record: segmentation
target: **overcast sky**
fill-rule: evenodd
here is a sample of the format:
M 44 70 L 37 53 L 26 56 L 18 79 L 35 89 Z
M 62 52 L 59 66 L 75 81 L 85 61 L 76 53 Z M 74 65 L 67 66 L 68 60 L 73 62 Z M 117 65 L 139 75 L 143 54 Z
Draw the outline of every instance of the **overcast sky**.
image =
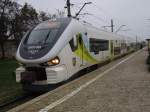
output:
M 83 4 L 82 3 L 91 1 L 94 4 L 88 5 L 86 6 L 82 12 L 83 13 L 87 13 L 87 12 L 92 14 L 94 15 L 87 15 L 83 17 L 81 17 L 82 19 L 87 21 L 100 28 L 101 27 L 106 25 L 106 26 L 110 25 L 110 19 L 113 18 L 115 26 L 115 30 L 116 30 L 122 25 L 127 25 L 122 29 L 124 30 L 128 29 L 128 31 L 121 31 L 118 33 L 122 34 L 135 38 L 136 35 L 140 37 L 138 38 L 146 38 L 150 37 L 150 20 L 146 20 L 150 18 L 150 0 L 69 0 L 74 4 L 75 4 L 72 8 L 72 12 L 74 15 L 76 11 L 77 13 L 79 9 Z M 34 7 L 39 11 L 42 10 L 53 14 L 57 12 L 57 9 L 64 11 L 65 1 L 67 0 L 17 0 L 20 4 L 24 4 L 26 2 L 30 4 Z M 107 29 L 110 30 L 110 28 Z

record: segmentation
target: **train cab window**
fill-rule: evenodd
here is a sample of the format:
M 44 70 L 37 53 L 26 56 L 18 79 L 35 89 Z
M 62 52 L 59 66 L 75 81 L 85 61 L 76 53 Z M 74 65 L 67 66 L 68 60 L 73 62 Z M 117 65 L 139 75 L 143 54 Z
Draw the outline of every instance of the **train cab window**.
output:
M 40 30 L 33 30 L 29 35 L 27 41 L 26 39 L 26 44 L 42 44 L 49 43 L 53 42 L 57 33 L 58 29 L 42 29 Z
M 104 40 L 98 39 L 90 38 L 90 52 L 95 52 L 93 53 L 97 54 L 101 51 L 105 51 L 109 49 L 109 41 L 108 40 Z
M 57 19 L 54 21 L 46 21 L 39 24 L 35 27 L 24 37 L 25 39 L 23 43 L 25 43 L 23 44 L 27 46 L 30 45 L 28 46 L 32 45 L 30 46 L 34 45 L 38 45 L 45 46 L 45 44 L 50 48 L 52 48 L 60 37 L 61 37 L 61 35 L 67 27 L 69 25 L 70 21 L 70 19 Z
M 53 22 L 44 22 L 38 25 L 30 31 L 28 35 L 26 37 L 24 44 L 29 45 L 37 45 L 41 44 L 39 45 L 49 44 L 53 44 L 58 40 L 59 36 L 55 36 L 59 33 L 59 29 L 61 28 L 61 24 L 60 22 L 56 22 L 52 21 Z
M 75 34 L 72 39 L 71 39 L 69 43 L 71 48 L 74 53 L 75 49 L 76 51 L 78 47 L 77 41 L 77 38 Z

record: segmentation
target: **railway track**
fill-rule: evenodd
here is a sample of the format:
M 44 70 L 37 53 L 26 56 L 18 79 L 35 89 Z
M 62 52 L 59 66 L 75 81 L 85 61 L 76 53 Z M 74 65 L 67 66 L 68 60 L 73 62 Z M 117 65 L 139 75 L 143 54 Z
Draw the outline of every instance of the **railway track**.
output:
M 36 97 L 42 94 L 39 94 L 35 93 L 37 94 L 27 93 L 23 93 L 21 94 L 15 98 L 11 100 L 10 100 L 0 103 L 0 112 L 4 112 L 14 107 L 24 103 L 30 100 L 31 100 Z

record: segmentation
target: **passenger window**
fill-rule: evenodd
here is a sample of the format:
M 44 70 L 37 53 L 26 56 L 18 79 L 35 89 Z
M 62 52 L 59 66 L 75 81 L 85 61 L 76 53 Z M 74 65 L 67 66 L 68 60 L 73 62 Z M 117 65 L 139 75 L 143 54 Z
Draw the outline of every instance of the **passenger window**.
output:
M 90 52 L 95 52 L 93 53 L 97 54 L 101 51 L 105 51 L 109 49 L 109 41 L 108 40 L 104 40 L 92 38 L 90 38 Z

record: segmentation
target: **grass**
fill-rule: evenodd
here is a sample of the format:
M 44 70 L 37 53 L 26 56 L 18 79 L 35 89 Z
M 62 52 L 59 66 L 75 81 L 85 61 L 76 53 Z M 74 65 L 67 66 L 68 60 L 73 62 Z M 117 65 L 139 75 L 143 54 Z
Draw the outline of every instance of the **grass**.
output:
M 22 93 L 22 89 L 20 84 L 18 83 L 16 83 L 15 78 L 15 72 L 14 72 L 15 70 L 18 66 L 17 61 L 8 59 L 4 59 L 6 60 L 0 60 L 0 105 L 3 102 L 10 101 L 8 100 L 13 98 L 18 94 Z

